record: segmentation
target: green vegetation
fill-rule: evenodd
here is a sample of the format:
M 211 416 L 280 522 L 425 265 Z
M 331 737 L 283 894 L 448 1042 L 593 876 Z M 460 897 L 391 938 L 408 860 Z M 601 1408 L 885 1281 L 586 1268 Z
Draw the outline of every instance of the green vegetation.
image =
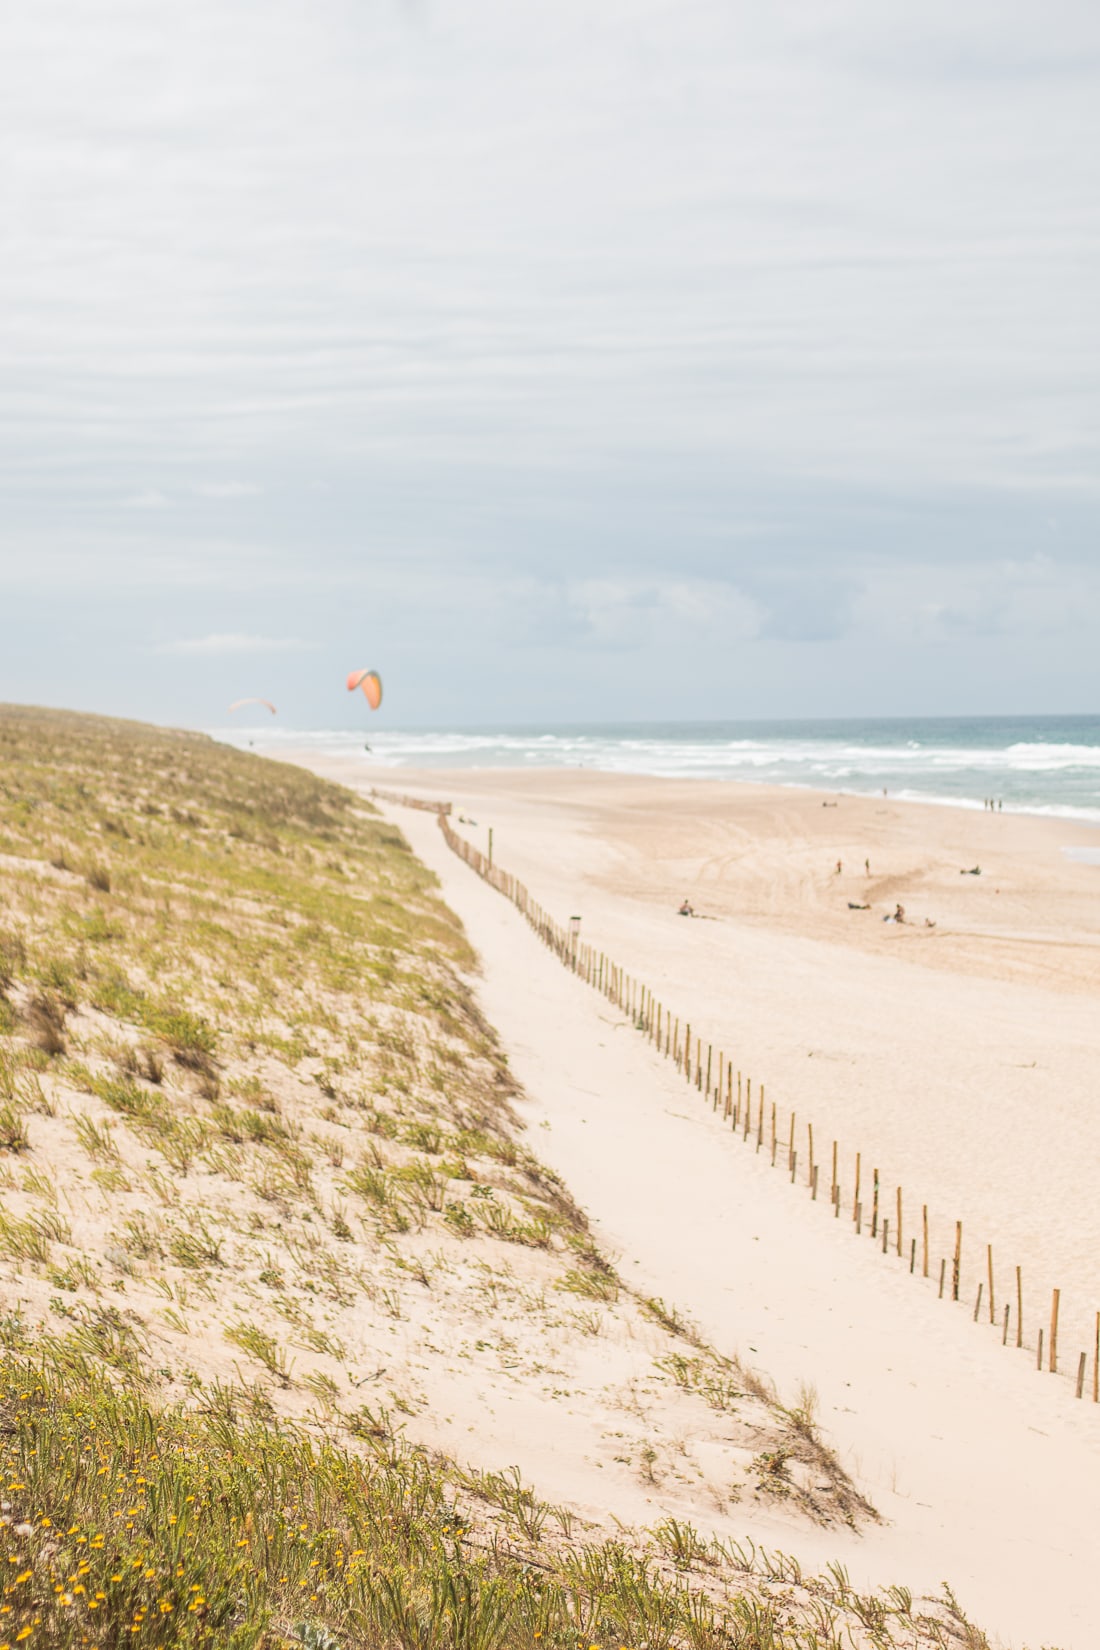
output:
M 646 1534 L 542 1502 L 507 1460 L 475 1470 L 462 1450 L 494 1443 L 493 1406 L 516 1394 L 547 1407 L 568 1397 L 575 1451 L 591 1457 L 586 1504 L 644 1505 L 652 1491 L 718 1515 L 755 1498 L 804 1520 L 852 1527 L 875 1516 L 815 1436 L 808 1399 L 788 1411 L 752 1376 L 702 1343 L 671 1304 L 636 1300 L 596 1245 L 564 1187 L 519 1140 L 508 1066 L 470 996 L 468 943 L 399 835 L 349 791 L 194 736 L 91 717 L 0 707 L 0 1373 L 0 1440 L 8 1476 L 0 1496 L 0 1550 L 6 1563 L 0 1648 L 129 1645 L 484 1650 L 684 1645 L 696 1650 L 981 1645 L 948 1597 L 921 1613 L 904 1594 L 861 1600 L 843 1581 L 806 1581 L 789 1561 L 710 1540 L 677 1516 Z
M 261 1395 L 213 1389 L 199 1406 L 151 1408 L 143 1396 L 118 1390 L 72 1341 L 34 1360 L 14 1351 L 0 1367 L 0 1408 L 7 1491 L 0 1540 L 8 1574 L 2 1609 L 4 1642 L 74 1646 L 219 1646 L 221 1650 L 264 1650 L 313 1644 L 344 1650 L 516 1650 L 536 1644 L 559 1650 L 585 1645 L 690 1646 L 695 1650 L 830 1650 L 834 1647 L 984 1646 L 949 1593 L 923 1614 L 903 1588 L 870 1598 L 853 1590 L 839 1566 L 826 1580 L 806 1581 L 793 1560 L 707 1541 L 691 1526 L 669 1518 L 655 1528 L 646 1550 L 633 1551 L 620 1541 L 573 1545 L 569 1511 L 539 1502 L 515 1474 L 460 1474 L 408 1448 L 383 1424 L 359 1430 L 369 1447 L 355 1454 L 273 1422 Z M 499 1516 L 492 1540 L 481 1533 L 474 1498 Z

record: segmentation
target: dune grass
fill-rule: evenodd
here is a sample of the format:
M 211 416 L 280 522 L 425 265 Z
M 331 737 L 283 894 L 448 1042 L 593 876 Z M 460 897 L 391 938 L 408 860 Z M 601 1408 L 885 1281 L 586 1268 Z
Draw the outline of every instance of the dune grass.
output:
M 515 1474 L 466 1475 L 394 1441 L 385 1423 L 362 1433 L 372 1447 L 356 1454 L 274 1421 L 263 1403 L 242 1392 L 212 1391 L 199 1406 L 152 1407 L 140 1391 L 122 1389 L 96 1369 L 89 1338 L 0 1363 L 0 1449 L 8 1478 L 0 1538 L 7 1574 L 2 1611 L 4 1642 L 80 1646 L 215 1644 L 229 1650 L 298 1645 L 445 1650 L 685 1645 L 700 1650 L 840 1650 L 840 1646 L 984 1646 L 985 1640 L 965 1619 L 950 1593 L 922 1613 L 904 1588 L 867 1598 L 852 1589 L 839 1566 L 827 1580 L 806 1580 L 792 1560 L 731 1550 L 672 1519 L 655 1528 L 647 1550 L 619 1541 L 573 1544 L 568 1511 L 541 1503 Z M 470 1497 L 495 1506 L 499 1521 L 490 1537 L 481 1531 Z

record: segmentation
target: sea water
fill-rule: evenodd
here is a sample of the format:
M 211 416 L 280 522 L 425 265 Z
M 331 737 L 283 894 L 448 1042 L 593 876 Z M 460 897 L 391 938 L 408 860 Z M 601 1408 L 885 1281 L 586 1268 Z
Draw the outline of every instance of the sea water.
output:
M 404 730 L 365 725 L 359 730 L 297 731 L 273 727 L 212 730 L 217 738 L 275 755 L 281 746 L 310 747 L 387 767 L 507 768 L 586 768 L 608 772 L 779 784 L 855 793 L 886 793 L 900 799 L 981 808 L 986 799 L 998 800 L 1005 811 L 1051 814 L 1100 825 L 1100 716 L 1043 716 L 803 721 L 586 724 L 549 726 L 495 726 Z

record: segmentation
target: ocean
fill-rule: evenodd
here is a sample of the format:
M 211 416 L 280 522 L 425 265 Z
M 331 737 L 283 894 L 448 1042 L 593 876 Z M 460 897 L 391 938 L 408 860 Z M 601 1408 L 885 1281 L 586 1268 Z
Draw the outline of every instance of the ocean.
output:
M 276 755 L 280 747 L 308 746 L 389 767 L 492 768 L 584 767 L 607 772 L 758 782 L 865 794 L 885 791 L 897 798 L 980 809 L 986 797 L 999 800 L 1004 810 L 1059 816 L 1100 826 L 1100 716 L 1045 716 L 734 722 L 635 723 L 393 730 L 364 724 L 359 730 L 296 731 L 268 725 L 210 730 L 218 740 Z

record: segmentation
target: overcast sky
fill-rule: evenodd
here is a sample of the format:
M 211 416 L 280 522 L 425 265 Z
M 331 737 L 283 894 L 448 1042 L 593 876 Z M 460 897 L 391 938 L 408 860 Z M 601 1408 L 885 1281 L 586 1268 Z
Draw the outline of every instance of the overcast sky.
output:
M 363 714 L 342 689 L 353 665 L 383 673 L 389 726 L 486 721 L 1097 710 L 1100 692 L 1100 8 L 1094 0 L 877 1 L 593 0 L 37 0 L 7 9 L 0 30 L 0 698 L 60 703 L 209 727 L 237 694 L 268 694 L 295 726 L 344 726 Z

